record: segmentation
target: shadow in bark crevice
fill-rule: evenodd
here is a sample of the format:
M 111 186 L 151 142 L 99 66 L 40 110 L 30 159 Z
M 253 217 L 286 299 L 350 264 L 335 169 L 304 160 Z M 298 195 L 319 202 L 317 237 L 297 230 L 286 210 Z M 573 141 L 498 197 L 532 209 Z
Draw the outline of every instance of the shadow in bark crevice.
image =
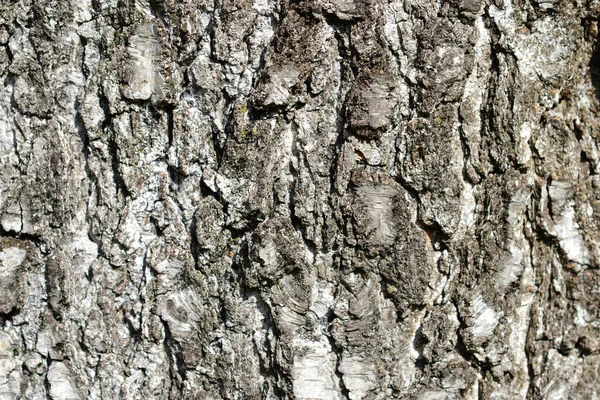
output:
M 596 98 L 600 101 L 600 44 L 599 42 L 600 38 L 597 38 L 596 43 L 594 47 L 594 51 L 590 60 L 589 66 L 590 68 L 591 81 L 594 88 Z

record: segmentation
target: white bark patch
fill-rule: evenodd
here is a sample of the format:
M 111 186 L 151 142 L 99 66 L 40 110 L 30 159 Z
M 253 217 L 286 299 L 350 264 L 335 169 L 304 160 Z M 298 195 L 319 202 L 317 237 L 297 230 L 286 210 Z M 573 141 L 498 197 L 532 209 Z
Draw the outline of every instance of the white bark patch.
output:
M 587 326 L 588 324 L 592 319 L 589 314 L 587 310 L 580 304 L 576 304 L 575 308 L 577 312 L 574 318 L 574 321 L 575 325 L 580 326 Z
M 258 12 L 260 14 L 265 14 L 269 12 L 273 7 L 272 1 L 268 0 L 254 0 L 252 3 L 252 8 Z
M 473 186 L 465 180 L 461 197 L 461 214 L 459 224 L 457 230 L 456 235 L 461 236 L 465 235 L 474 225 L 476 218 L 476 203 L 475 199 Z
M 519 371 L 521 378 L 515 379 L 511 385 L 513 388 L 512 393 L 522 399 L 526 399 L 530 384 L 528 372 L 528 363 L 526 349 L 526 341 L 531 319 L 530 315 L 531 307 L 535 296 L 531 289 L 535 284 L 534 272 L 529 257 L 524 257 L 522 261 L 523 269 L 520 280 L 521 296 L 521 302 L 512 315 L 512 320 L 507 324 L 510 328 L 509 342 L 511 345 L 509 353 L 511 357 L 514 369 Z M 529 248 L 526 241 L 522 241 L 523 245 L 526 246 L 523 252 L 528 254 Z
M 334 378 L 335 362 L 335 356 L 326 337 L 322 336 L 319 341 L 304 341 L 298 347 L 302 349 L 301 354 L 294 356 L 294 364 L 292 372 L 293 386 L 294 394 L 297 399 L 326 400 L 340 399 L 339 398 Z
M 520 128 L 520 133 L 517 139 L 518 146 L 517 147 L 517 160 L 520 165 L 525 165 L 529 163 L 531 159 L 531 149 L 529 145 L 529 140 L 532 134 L 532 122 L 523 123 Z
M 520 36 L 522 40 L 515 41 L 514 45 L 516 55 L 518 60 L 519 70 L 526 75 L 537 76 L 547 79 L 558 76 L 567 66 L 574 50 L 573 41 L 567 39 L 572 32 L 568 32 L 565 28 L 553 18 L 546 17 L 535 21 L 533 24 L 532 34 Z
M 510 337 L 512 361 L 515 367 L 514 369 L 519 371 L 522 379 L 515 380 L 516 391 L 521 399 L 526 399 L 528 389 L 530 382 L 528 378 L 528 368 L 526 350 L 526 342 L 528 327 L 529 329 L 531 303 L 533 299 L 533 294 L 527 293 L 522 298 L 520 307 L 516 309 L 511 326 Z
M 127 50 L 128 57 L 128 61 L 125 72 L 128 84 L 128 88 L 123 93 L 127 98 L 138 100 L 148 100 L 154 93 L 162 98 L 163 94 L 161 88 L 163 79 L 158 72 L 158 62 L 160 61 L 161 51 L 160 43 L 158 40 L 156 28 L 153 24 L 149 23 L 138 26 L 135 33 L 130 39 L 130 44 Z
M 14 247 L 9 247 L 0 252 L 0 262 L 3 268 L 0 272 L 3 273 L 10 271 L 19 266 L 24 260 L 26 256 L 26 252 L 20 248 Z
M 580 228 L 576 220 L 574 202 L 571 198 L 572 190 L 572 185 L 568 182 L 555 181 L 549 186 L 548 190 L 549 196 L 552 201 L 551 210 L 554 224 L 552 233 L 558 238 L 561 247 L 568 259 L 579 264 L 584 265 L 589 264 L 589 252 L 580 233 Z
M 71 4 L 73 11 L 75 20 L 79 23 L 90 21 L 93 19 L 92 15 L 94 11 L 93 9 L 93 5 L 91 0 L 71 0 Z
M 12 340 L 8 334 L 0 331 L 0 396 L 2 395 L 8 383 L 7 379 L 12 371 L 16 368 L 16 361 L 13 355 L 13 344 Z
M 334 286 L 332 283 L 323 281 L 315 281 L 312 292 L 313 296 L 311 305 L 309 310 L 313 312 L 319 319 L 324 317 L 328 312 L 331 308 L 334 302 Z
M 548 369 L 547 376 L 550 379 L 545 379 L 541 385 L 541 394 L 542 398 L 550 400 L 562 400 L 568 398 L 572 398 L 570 394 L 574 393 L 574 389 L 577 385 L 581 377 L 582 365 L 582 359 L 575 354 L 564 356 L 554 349 L 550 349 L 547 356 L 548 362 Z
M 526 260 L 526 256 L 529 251 L 529 245 L 523 233 L 524 217 L 526 208 L 529 203 L 530 193 L 525 182 L 517 180 L 514 183 L 516 190 L 509 203 L 507 220 L 510 231 L 507 241 L 507 254 L 503 258 L 497 278 L 496 283 L 496 287 L 500 292 L 504 292 L 511 284 L 517 281 L 523 272 Z
M 9 231 L 17 232 L 21 232 L 23 223 L 22 218 L 22 213 L 20 204 L 14 203 L 7 206 L 4 213 L 2 217 L 1 223 L 4 230 Z
M 397 194 L 396 190 L 388 186 L 380 185 L 382 186 L 362 186 L 357 189 L 357 201 L 355 204 L 355 213 L 359 230 L 371 245 L 390 245 L 394 244 L 397 231 L 393 213 L 392 202 L 393 196 Z
M 272 73 L 268 87 L 267 96 L 264 101 L 264 105 L 273 105 L 280 106 L 288 103 L 291 98 L 290 90 L 296 83 L 299 77 L 299 73 L 297 69 L 290 65 L 286 65 L 279 68 Z
M 69 376 L 70 372 L 64 363 L 60 362 L 53 362 L 50 367 L 47 376 L 50 387 L 50 395 L 53 400 L 67 400 L 80 399 L 80 395 L 72 383 Z
M 561 247 L 565 252 L 568 258 L 573 261 L 583 264 L 587 264 L 589 261 L 589 256 L 587 248 L 584 246 L 583 241 L 579 232 L 579 226 L 575 220 L 575 213 L 573 207 L 568 207 L 557 220 L 555 226 L 556 232 L 560 242 Z
M 363 357 L 354 355 L 355 356 L 345 357 L 341 361 L 338 369 L 343 375 L 343 379 L 345 386 L 349 391 L 349 398 L 352 400 L 364 399 L 368 392 L 374 389 L 376 384 L 377 376 L 374 364 L 364 359 Z
M 430 390 L 419 393 L 419 398 L 423 400 L 446 400 L 450 398 L 451 398 L 449 393 L 443 390 Z
M 473 300 L 470 308 L 473 316 L 475 318 L 472 326 L 470 327 L 472 335 L 477 338 L 483 338 L 491 336 L 499 321 L 499 315 L 485 303 L 481 295 L 479 295 Z
M 179 338 L 184 338 L 197 329 L 198 322 L 201 321 L 202 314 L 199 310 L 203 302 L 195 290 L 186 289 L 172 293 L 162 298 L 159 307 L 159 312 L 162 318 L 168 322 L 171 331 L 174 337 Z
M 7 314 L 20 307 L 24 299 L 24 277 L 23 272 L 19 267 L 26 258 L 26 251 L 16 247 L 9 247 L 0 252 L 0 314 Z

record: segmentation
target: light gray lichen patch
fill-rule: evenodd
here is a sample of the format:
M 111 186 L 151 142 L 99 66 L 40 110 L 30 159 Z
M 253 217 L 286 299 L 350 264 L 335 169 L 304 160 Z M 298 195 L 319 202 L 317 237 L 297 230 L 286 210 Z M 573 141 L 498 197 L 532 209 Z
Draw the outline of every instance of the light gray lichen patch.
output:
M 123 68 L 123 73 L 126 84 L 122 91 L 124 96 L 133 100 L 148 100 L 153 96 L 157 101 L 164 97 L 163 89 L 164 79 L 161 73 L 161 63 L 162 51 L 157 28 L 153 23 L 144 23 L 136 27 L 132 35 L 129 37 L 125 64 Z

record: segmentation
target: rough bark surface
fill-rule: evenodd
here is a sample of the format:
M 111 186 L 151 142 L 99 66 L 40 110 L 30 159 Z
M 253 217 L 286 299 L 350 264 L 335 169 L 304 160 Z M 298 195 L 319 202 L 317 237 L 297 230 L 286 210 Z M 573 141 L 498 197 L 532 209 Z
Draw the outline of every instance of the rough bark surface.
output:
M 0 0 L 0 399 L 599 399 L 600 393 L 600 61 L 597 0 L 295 0 Z

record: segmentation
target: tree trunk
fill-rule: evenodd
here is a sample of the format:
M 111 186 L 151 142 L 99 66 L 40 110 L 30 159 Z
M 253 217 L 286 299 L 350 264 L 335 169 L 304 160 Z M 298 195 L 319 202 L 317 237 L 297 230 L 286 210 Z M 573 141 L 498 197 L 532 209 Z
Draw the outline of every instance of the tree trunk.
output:
M 0 292 L 0 399 L 598 399 L 600 395 L 600 53 L 597 49 L 598 0 L 496 0 L 492 3 L 476 0 L 0 0 Z

